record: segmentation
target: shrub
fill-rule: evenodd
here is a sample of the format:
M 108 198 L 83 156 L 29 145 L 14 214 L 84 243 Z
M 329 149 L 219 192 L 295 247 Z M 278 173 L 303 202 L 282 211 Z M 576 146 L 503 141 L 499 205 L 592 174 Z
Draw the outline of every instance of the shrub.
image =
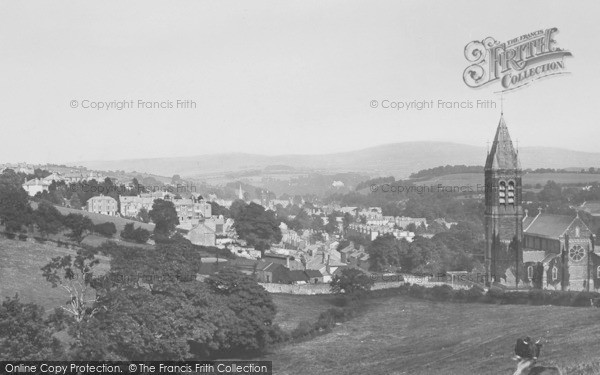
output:
M 314 325 L 307 321 L 300 321 L 297 326 L 291 333 L 292 340 L 293 339 L 301 339 L 310 336 L 314 333 Z
M 447 285 L 443 285 L 439 286 L 435 286 L 431 288 L 431 296 L 434 300 L 439 301 L 446 301 L 450 299 L 454 296 L 454 291 L 451 286 Z
M 143 243 L 147 242 L 150 236 L 150 232 L 140 227 L 134 228 L 134 223 L 129 223 L 125 225 L 125 226 L 120 235 L 123 239 L 137 242 L 138 243 Z
M 18 239 L 22 241 L 26 241 L 28 237 L 26 234 L 19 234 L 18 237 Z
M 94 232 L 95 232 L 103 236 L 110 237 L 112 237 L 117 231 L 115 224 L 111 222 L 106 222 L 104 223 L 98 224 L 94 226 Z
M 46 239 L 42 237 L 35 236 L 34 239 L 37 241 L 35 242 L 41 243 L 45 243 L 46 241 Z
M 408 293 L 411 297 L 419 298 L 423 298 L 425 295 L 426 291 L 426 287 L 420 285 L 414 284 L 410 286 Z

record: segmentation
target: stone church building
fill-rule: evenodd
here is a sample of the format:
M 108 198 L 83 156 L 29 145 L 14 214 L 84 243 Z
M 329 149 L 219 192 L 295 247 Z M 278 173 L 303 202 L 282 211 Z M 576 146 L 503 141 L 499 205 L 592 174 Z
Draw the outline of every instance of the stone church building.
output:
M 502 115 L 491 148 L 488 152 L 485 168 L 485 207 L 484 220 L 486 243 L 484 253 L 487 284 L 498 283 L 513 287 L 517 284 L 523 287 L 540 287 L 545 289 L 568 290 L 587 290 L 588 286 L 590 290 L 600 289 L 600 253 L 594 251 L 594 239 L 590 230 L 578 215 L 568 216 L 547 214 L 540 211 L 537 215 L 529 216 L 522 206 L 522 172 L 517 151 L 513 145 L 504 119 Z

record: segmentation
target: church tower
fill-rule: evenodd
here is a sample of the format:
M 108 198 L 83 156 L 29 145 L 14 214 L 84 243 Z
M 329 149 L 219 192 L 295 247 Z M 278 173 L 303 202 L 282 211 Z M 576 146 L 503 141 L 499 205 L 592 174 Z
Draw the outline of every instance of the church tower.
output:
M 484 221 L 486 240 L 485 257 L 486 279 L 487 283 L 500 282 L 502 278 L 507 276 L 506 272 L 509 267 L 518 273 L 518 265 L 522 260 L 522 251 L 521 244 L 523 229 L 522 225 L 523 213 L 521 198 L 522 190 L 522 184 L 521 177 L 522 173 L 517 151 L 514 148 L 502 114 L 500 119 L 492 146 L 488 153 L 485 168 L 485 208 Z

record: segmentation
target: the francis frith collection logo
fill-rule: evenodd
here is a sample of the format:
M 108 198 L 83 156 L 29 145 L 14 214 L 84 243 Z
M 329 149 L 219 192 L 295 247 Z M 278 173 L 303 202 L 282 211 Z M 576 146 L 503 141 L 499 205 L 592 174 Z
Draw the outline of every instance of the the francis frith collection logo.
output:
M 571 52 L 558 47 L 554 38 L 558 31 L 557 27 L 543 30 L 538 30 L 501 43 L 492 37 L 488 37 L 480 41 L 473 41 L 466 45 L 464 52 L 466 59 L 472 64 L 464 70 L 463 79 L 467 86 L 477 88 L 497 82 L 501 85 L 501 91 L 508 91 L 521 87 L 541 78 L 568 73 L 565 67 L 565 57 L 572 56 Z

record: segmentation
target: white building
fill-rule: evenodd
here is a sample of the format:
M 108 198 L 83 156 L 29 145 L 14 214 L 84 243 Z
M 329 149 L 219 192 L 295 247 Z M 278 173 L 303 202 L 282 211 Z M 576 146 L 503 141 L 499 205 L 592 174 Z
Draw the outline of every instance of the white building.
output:
M 87 204 L 87 211 L 100 214 L 111 216 L 116 216 L 118 209 L 117 201 L 113 198 L 109 196 L 100 195 L 88 199 Z
M 51 183 L 42 179 L 33 179 L 28 181 L 22 185 L 23 189 L 30 195 L 28 196 L 34 196 L 38 193 L 42 193 L 44 191 L 48 191 L 49 187 Z

